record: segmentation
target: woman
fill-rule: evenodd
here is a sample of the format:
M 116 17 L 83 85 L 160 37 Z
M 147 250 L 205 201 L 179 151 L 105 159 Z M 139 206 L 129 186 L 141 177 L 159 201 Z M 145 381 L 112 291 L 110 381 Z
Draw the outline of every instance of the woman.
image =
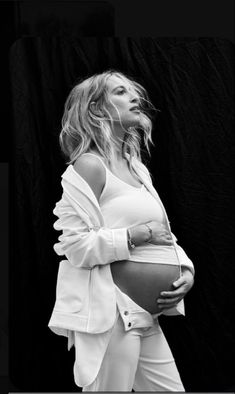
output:
M 74 87 L 66 100 L 60 137 L 61 148 L 69 159 L 67 168 L 62 177 L 63 195 L 53 211 L 58 218 L 54 225 L 55 230 L 62 230 L 58 243 L 54 245 L 56 253 L 67 258 L 60 263 L 58 275 L 56 301 L 49 325 L 55 333 L 68 337 L 68 349 L 75 345 L 76 357 L 74 368 L 75 383 L 86 391 L 178 391 L 184 390 L 174 359 L 158 322 L 158 317 L 161 313 L 171 315 L 184 314 L 183 298 L 193 285 L 194 266 L 172 234 L 165 210 L 153 185 L 148 171 L 141 161 L 140 150 L 141 137 L 149 153 L 152 124 L 146 113 L 147 93 L 141 85 L 121 73 L 110 70 L 86 79 Z

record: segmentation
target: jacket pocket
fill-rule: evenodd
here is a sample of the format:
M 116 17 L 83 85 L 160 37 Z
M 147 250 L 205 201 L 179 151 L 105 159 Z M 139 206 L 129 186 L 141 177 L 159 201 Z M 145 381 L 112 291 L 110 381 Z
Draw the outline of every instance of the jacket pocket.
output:
M 90 269 L 78 268 L 70 264 L 68 260 L 64 260 L 60 262 L 57 280 L 56 293 L 56 300 L 54 310 L 65 313 L 75 313 L 80 311 L 82 307 L 85 298 L 89 293 L 89 286 L 91 271 Z

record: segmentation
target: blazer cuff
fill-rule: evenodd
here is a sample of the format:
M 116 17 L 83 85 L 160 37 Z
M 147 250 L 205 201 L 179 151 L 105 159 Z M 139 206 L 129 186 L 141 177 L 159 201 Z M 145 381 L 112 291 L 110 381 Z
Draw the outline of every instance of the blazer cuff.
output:
M 128 246 L 127 233 L 127 229 L 123 228 L 119 229 L 112 229 L 113 242 L 115 250 L 115 254 L 117 258 L 117 260 L 126 260 L 130 258 L 130 252 Z

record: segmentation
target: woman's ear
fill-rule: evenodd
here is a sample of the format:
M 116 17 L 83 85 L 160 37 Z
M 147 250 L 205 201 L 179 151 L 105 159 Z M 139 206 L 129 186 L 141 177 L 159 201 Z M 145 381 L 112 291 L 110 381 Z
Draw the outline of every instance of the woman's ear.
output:
M 93 101 L 93 102 L 90 103 L 90 108 L 95 115 L 100 116 L 98 115 L 103 115 L 103 112 L 99 109 L 97 109 L 97 103 Z

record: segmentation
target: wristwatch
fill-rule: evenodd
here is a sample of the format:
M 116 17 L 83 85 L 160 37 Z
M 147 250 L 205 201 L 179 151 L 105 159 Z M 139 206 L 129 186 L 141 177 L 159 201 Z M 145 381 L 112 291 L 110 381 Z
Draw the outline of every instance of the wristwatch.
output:
M 134 249 L 136 245 L 132 242 L 129 230 L 128 228 L 127 231 L 128 244 L 130 247 L 130 248 Z

